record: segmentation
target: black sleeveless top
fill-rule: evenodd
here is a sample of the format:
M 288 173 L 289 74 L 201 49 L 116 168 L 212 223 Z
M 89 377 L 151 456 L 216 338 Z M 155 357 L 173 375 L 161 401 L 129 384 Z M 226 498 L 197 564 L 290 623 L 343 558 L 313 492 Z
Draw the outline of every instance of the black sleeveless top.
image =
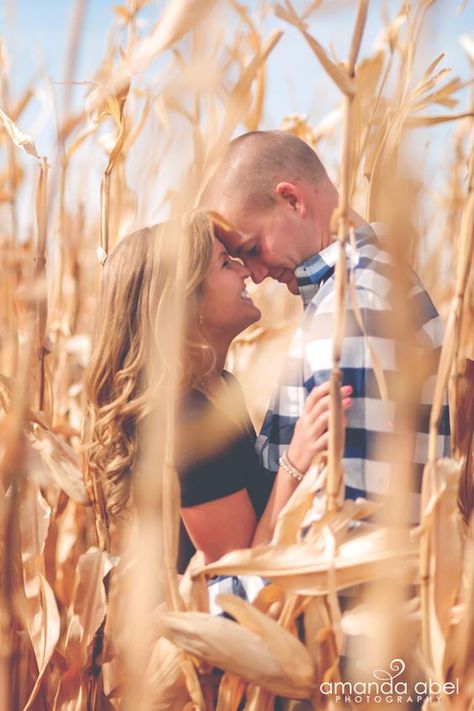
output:
M 262 514 L 271 492 L 274 474 L 260 467 L 254 447 L 256 434 L 245 406 L 243 393 L 235 378 L 224 370 L 223 375 L 235 394 L 235 406 L 243 415 L 243 422 L 240 426 L 229 416 L 215 406 L 201 391 L 191 390 L 183 400 L 180 412 L 185 434 L 180 439 L 181 451 L 178 457 L 178 472 L 181 488 L 181 506 L 185 508 L 219 499 L 246 488 L 258 520 Z M 183 573 L 196 550 L 181 520 L 178 562 L 178 572 Z M 206 446 L 205 440 L 209 440 Z

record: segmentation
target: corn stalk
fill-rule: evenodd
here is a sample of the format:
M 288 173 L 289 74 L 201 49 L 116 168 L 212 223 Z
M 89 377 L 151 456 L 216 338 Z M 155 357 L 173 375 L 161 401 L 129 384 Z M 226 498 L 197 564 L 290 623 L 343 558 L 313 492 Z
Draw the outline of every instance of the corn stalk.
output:
M 335 291 L 336 295 L 334 321 L 333 350 L 333 363 L 330 382 L 330 394 L 329 449 L 327 491 L 328 495 L 327 504 L 329 511 L 339 508 L 343 486 L 343 475 L 342 458 L 344 447 L 344 431 L 341 392 L 342 377 L 340 367 L 341 353 L 345 327 L 346 289 L 347 274 L 346 263 L 346 252 L 350 223 L 348 215 L 352 174 L 352 117 L 354 92 L 346 91 L 343 98 L 344 108 L 341 178 L 337 212 L 333 219 L 337 229 L 337 237 L 339 245 L 338 259 L 335 271 Z M 353 81 L 356 63 L 359 52 L 368 10 L 368 0 L 359 0 L 357 15 L 346 71 L 349 83 Z
M 430 491 L 433 496 L 437 496 L 439 485 L 436 470 L 436 440 L 441 412 L 446 390 L 457 351 L 464 296 L 472 262 L 474 246 L 474 205 L 473 172 L 470 168 L 467 202 L 463 212 L 460 228 L 459 249 L 455 288 L 451 303 L 441 355 L 430 418 L 429 457 L 425 472 L 428 479 Z M 423 651 L 428 663 L 432 664 L 432 647 L 430 613 L 430 591 L 433 584 L 432 571 L 432 551 L 433 543 L 431 526 L 427 524 L 420 542 L 421 548 L 420 570 L 421 588 Z
M 40 173 L 37 191 L 36 205 L 37 215 L 37 246 L 34 273 L 36 288 L 41 289 L 37 302 L 37 335 L 36 348 L 38 363 L 38 385 L 37 406 L 40 411 L 45 410 L 45 389 L 46 385 L 45 358 L 47 354 L 46 339 L 47 312 L 46 275 L 47 212 L 47 185 L 48 165 L 45 157 L 40 159 Z

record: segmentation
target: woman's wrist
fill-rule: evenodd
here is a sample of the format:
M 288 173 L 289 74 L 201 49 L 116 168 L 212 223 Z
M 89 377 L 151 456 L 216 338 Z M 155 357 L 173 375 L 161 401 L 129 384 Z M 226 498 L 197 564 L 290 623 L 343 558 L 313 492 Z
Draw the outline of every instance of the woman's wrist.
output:
M 302 454 L 294 451 L 290 443 L 290 445 L 286 451 L 288 459 L 295 468 L 301 472 L 305 473 L 308 468 L 310 463 L 308 460 L 307 456 L 302 456 Z
M 303 479 L 307 469 L 299 469 L 292 460 L 291 460 L 287 450 L 285 450 L 279 460 L 279 463 L 282 468 L 295 479 L 300 482 Z

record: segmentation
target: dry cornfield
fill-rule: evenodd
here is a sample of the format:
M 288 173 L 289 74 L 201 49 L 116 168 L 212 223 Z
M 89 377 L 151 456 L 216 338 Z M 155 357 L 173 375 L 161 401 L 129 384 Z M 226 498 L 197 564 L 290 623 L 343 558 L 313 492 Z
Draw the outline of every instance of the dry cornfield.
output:
M 282 29 L 265 36 L 257 12 L 236 0 L 172 0 L 159 4 L 152 29 L 139 23 L 148 0 L 132 0 L 115 8 L 117 31 L 111 33 L 106 55 L 90 82 L 85 105 L 74 111 L 66 99 L 59 118 L 54 155 L 40 156 L 32 139 L 18 127 L 34 93 L 34 83 L 20 96 L 10 84 L 6 44 L 0 45 L 0 250 L 0 468 L 1 474 L 0 711 L 19 709 L 125 709 L 269 711 L 279 695 L 288 709 L 336 709 L 338 697 L 324 692 L 340 680 L 345 639 L 365 637 L 362 655 L 368 679 L 375 669 L 408 686 L 400 701 L 362 696 L 353 706 L 411 705 L 416 684 L 432 682 L 423 709 L 474 709 L 473 382 L 474 285 L 471 272 L 474 239 L 473 128 L 472 77 L 453 77 L 440 50 L 420 69 L 420 33 L 436 0 L 413 0 L 388 19 L 383 38 L 362 57 L 361 45 L 368 14 L 378 11 L 378 2 L 355 1 L 348 56 L 338 60 L 317 41 L 318 13 L 336 11 L 342 3 L 309 2 L 303 9 L 287 0 L 261 2 L 260 16 L 275 14 Z M 430 424 L 432 446 L 424 474 L 422 524 L 411 530 L 402 506 L 410 475 L 402 425 L 397 463 L 401 483 L 393 495 L 393 526 L 359 530 L 350 523 L 375 511 L 371 501 L 339 501 L 342 478 L 338 391 L 342 327 L 334 334 L 332 388 L 332 436 L 326 460 L 316 462 L 279 517 L 271 545 L 230 553 L 208 566 L 198 551 L 181 580 L 175 575 L 180 496 L 171 460 L 176 383 L 173 377 L 160 379 L 158 395 L 164 405 L 145 449 L 145 466 L 135 473 L 136 517 L 116 546 L 104 512 L 102 485 L 84 467 L 84 380 L 102 266 L 115 243 L 137 225 L 137 195 L 128 184 L 128 169 L 140 152 L 143 202 L 155 205 L 160 214 L 179 218 L 197 205 L 202 188 L 232 135 L 264 126 L 267 69 L 283 32 L 291 27 L 314 53 L 313 75 L 324 73 L 340 94 L 340 106 L 317 125 L 290 111 L 281 125 L 319 149 L 329 144 L 339 174 L 340 204 L 332 226 L 341 248 L 337 272 L 339 314 L 353 293 L 345 278 L 343 255 L 350 232 L 346 207 L 356 203 L 366 218 L 405 227 L 406 243 L 393 245 L 394 260 L 409 254 L 445 321 L 446 331 Z M 298 303 L 272 282 L 253 288 L 265 316 L 234 342 L 229 365 L 243 383 L 255 424 L 261 421 L 288 339 L 300 315 Z M 408 141 L 423 143 L 442 122 L 453 126 L 442 166 L 446 179 L 437 191 L 434 214 L 420 208 L 433 186 L 421 180 L 406 159 Z M 177 274 L 167 303 L 169 324 L 159 358 L 163 372 L 172 373 L 180 344 L 179 313 L 182 308 L 182 234 L 178 220 L 169 227 L 170 250 Z M 257 574 L 271 580 L 252 604 L 230 595 L 219 602 L 233 620 L 209 615 L 206 578 L 216 574 Z M 73 201 L 68 198 L 79 154 L 106 151 L 106 163 L 94 194 L 100 201 L 100 215 L 95 215 L 78 178 Z M 416 378 L 404 336 L 408 326 L 400 283 L 397 331 L 407 359 L 400 387 L 400 409 L 409 420 L 410 392 Z M 453 459 L 437 461 L 433 444 L 445 388 L 449 388 Z M 19 234 L 18 217 L 26 182 L 36 193 L 36 210 L 27 240 Z M 341 611 L 339 592 L 361 584 L 355 607 Z M 216 706 L 212 699 L 213 667 L 223 670 Z M 463 37 L 463 46 L 474 68 L 474 39 Z M 80 36 L 79 25 L 71 37 L 72 67 Z M 343 677 L 362 684 L 349 660 Z M 373 365 L 383 390 L 383 374 Z

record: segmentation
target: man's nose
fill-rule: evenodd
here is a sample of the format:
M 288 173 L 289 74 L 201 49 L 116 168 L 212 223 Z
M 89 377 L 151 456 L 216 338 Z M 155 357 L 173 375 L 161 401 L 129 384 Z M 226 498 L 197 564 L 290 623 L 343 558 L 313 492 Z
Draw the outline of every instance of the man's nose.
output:
M 267 267 L 261 264 L 257 264 L 253 263 L 247 265 L 252 279 L 255 283 L 259 284 L 269 275 L 269 271 Z

